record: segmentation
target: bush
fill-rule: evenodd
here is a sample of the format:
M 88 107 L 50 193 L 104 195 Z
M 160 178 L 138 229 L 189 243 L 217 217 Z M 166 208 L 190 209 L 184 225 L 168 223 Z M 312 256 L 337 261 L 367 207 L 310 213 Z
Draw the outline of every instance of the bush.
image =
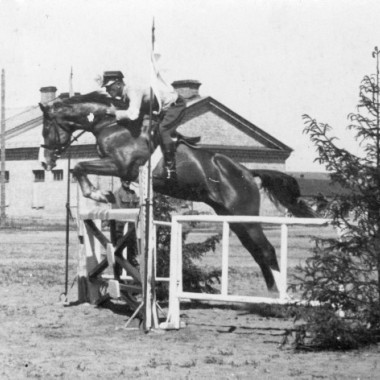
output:
M 185 291 L 196 292 L 204 292 L 211 293 L 215 292 L 213 285 L 220 282 L 221 270 L 208 271 L 196 265 L 193 260 L 199 260 L 203 255 L 211 250 L 214 251 L 217 243 L 221 240 L 221 234 L 211 236 L 201 243 L 197 243 L 183 244 L 183 287 Z M 158 226 L 157 231 L 157 276 L 162 277 L 169 277 L 170 247 L 170 229 L 163 226 Z M 176 209 L 169 197 L 156 193 L 154 195 L 154 219 L 162 221 L 171 221 L 171 213 Z M 168 284 L 162 283 L 157 285 L 157 297 L 162 300 L 168 298 Z M 183 233 L 183 243 L 185 241 L 189 231 Z
M 342 318 L 342 310 L 338 311 L 327 305 L 325 306 L 293 310 L 295 314 L 302 317 L 303 323 L 297 326 L 294 332 L 294 337 L 293 346 L 298 350 L 311 350 L 315 351 L 328 350 L 343 350 L 356 349 L 369 344 L 378 342 L 380 337 L 379 332 L 362 323 L 358 323 L 358 320 L 353 320 L 349 318 Z M 292 336 L 292 331 L 287 331 L 286 342 L 290 334 Z

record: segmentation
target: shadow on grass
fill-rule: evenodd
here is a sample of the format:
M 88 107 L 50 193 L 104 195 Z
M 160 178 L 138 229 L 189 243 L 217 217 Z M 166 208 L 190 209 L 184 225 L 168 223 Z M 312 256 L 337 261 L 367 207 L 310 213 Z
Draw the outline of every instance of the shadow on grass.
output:
M 200 309 L 204 309 L 204 310 L 217 308 L 223 310 L 233 310 L 242 312 L 238 315 L 249 315 L 253 314 L 257 315 L 261 317 L 272 318 L 280 318 L 285 319 L 289 318 L 293 316 L 293 310 L 291 306 L 287 305 L 273 305 L 261 303 L 255 304 L 247 304 L 237 303 L 227 304 L 223 304 L 216 302 L 206 302 L 193 301 L 181 303 L 181 310 Z

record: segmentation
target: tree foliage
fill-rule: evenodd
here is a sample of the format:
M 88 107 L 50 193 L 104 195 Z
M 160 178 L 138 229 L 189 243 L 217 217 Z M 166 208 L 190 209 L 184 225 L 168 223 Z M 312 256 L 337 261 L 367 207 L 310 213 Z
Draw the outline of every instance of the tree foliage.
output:
M 185 243 L 189 231 L 183 233 L 183 286 L 185 291 L 194 292 L 204 292 L 211 293 L 215 292 L 213 285 L 220 282 L 220 270 L 207 270 L 197 265 L 196 260 L 199 260 L 207 252 L 215 250 L 217 244 L 221 238 L 220 234 L 216 234 L 207 238 L 203 242 L 195 243 Z M 157 229 L 157 275 L 160 277 L 169 277 L 170 251 L 170 229 L 160 225 Z M 171 215 L 175 210 L 174 204 L 169 197 L 156 193 L 154 194 L 154 220 L 171 221 Z M 162 299 L 167 297 L 167 284 L 160 284 L 157 290 L 157 294 L 158 298 Z
M 376 74 L 364 77 L 359 88 L 359 101 L 356 112 L 348 115 L 349 123 L 348 128 L 362 148 L 362 153 L 359 157 L 342 148 L 338 147 L 336 138 L 330 136 L 332 129 L 328 124 L 319 123 L 308 115 L 303 116 L 305 124 L 304 132 L 308 134 L 318 153 L 317 161 L 325 166 L 330 173 L 331 180 L 339 184 L 343 189 L 342 194 L 336 194 L 327 204 L 328 214 L 332 219 L 332 224 L 342 232 L 340 237 L 327 239 L 316 238 L 312 257 L 307 260 L 305 265 L 297 268 L 298 287 L 302 292 L 303 298 L 309 301 L 318 301 L 323 305 L 319 308 L 300 313 L 307 323 L 298 328 L 296 344 L 297 348 L 334 349 L 354 348 L 380 339 L 380 330 L 380 145 L 379 66 L 379 52 L 376 47 L 372 55 L 376 60 Z

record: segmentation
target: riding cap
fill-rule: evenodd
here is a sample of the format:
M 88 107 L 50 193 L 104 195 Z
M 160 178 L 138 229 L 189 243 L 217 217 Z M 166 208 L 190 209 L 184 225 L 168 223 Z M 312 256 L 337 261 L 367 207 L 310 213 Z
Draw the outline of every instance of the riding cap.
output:
M 103 74 L 103 80 L 102 87 L 107 87 L 111 85 L 117 81 L 121 81 L 124 77 L 124 76 L 121 71 L 105 71 Z

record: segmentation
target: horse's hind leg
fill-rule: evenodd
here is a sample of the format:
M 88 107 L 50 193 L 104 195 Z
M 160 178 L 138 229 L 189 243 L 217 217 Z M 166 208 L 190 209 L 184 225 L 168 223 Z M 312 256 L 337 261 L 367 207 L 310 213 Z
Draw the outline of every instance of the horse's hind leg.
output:
M 269 291 L 277 291 L 276 281 L 279 277 L 279 268 L 274 247 L 270 244 L 265 235 L 260 224 L 231 224 L 231 228 L 238 237 L 243 245 L 251 254 L 260 267 L 264 277 L 267 287 Z

